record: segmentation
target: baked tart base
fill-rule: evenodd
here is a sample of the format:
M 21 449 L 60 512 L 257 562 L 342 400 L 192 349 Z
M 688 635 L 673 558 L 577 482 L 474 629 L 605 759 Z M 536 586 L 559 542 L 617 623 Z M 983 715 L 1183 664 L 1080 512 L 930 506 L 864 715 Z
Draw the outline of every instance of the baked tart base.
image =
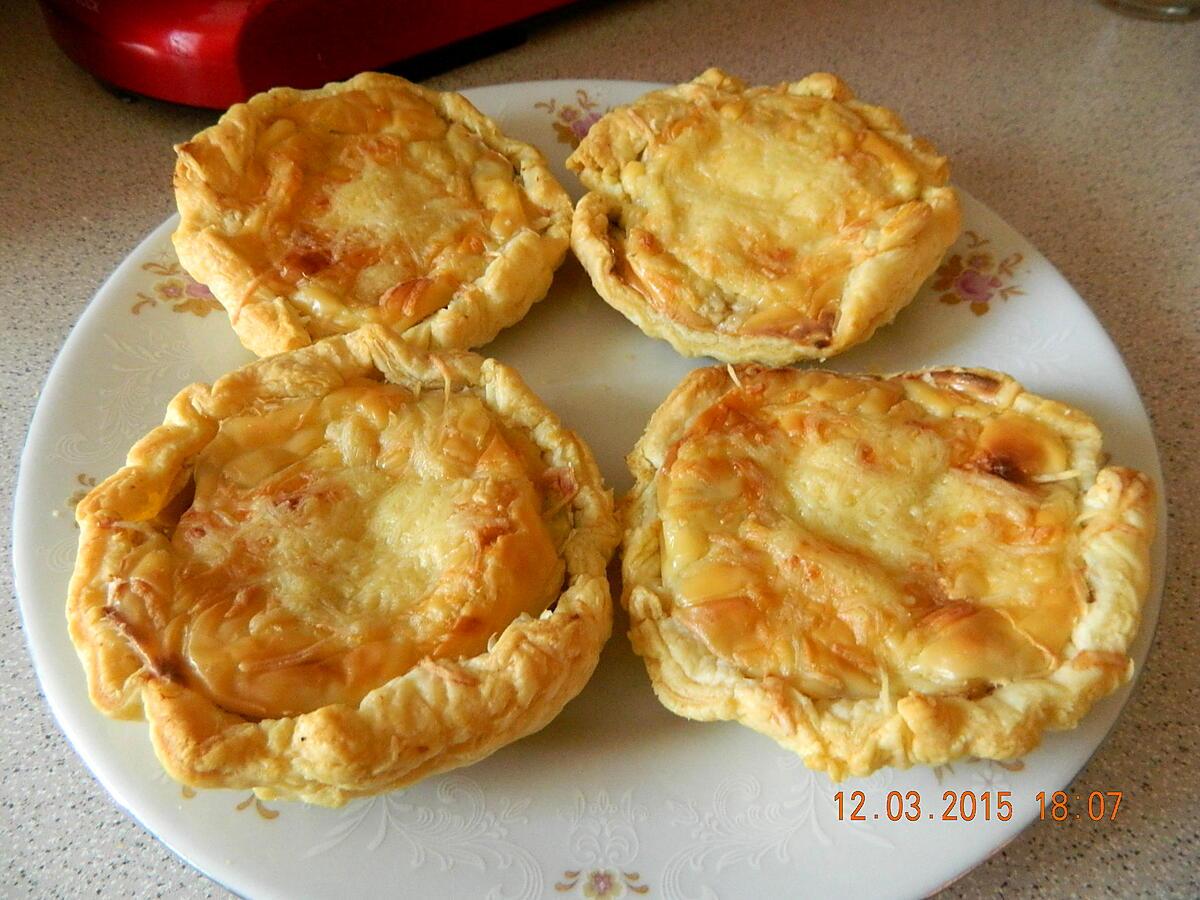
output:
M 465 352 L 432 354 L 413 348 L 382 327 L 372 326 L 246 366 L 209 385 L 193 384 L 173 398 L 164 421 L 131 449 L 125 467 L 96 487 L 76 508 L 82 537 L 66 606 L 71 636 L 86 671 L 92 703 L 112 717 L 147 719 L 156 753 L 170 775 L 190 786 L 252 789 L 260 796 L 332 805 L 406 785 L 434 773 L 471 763 L 547 724 L 587 682 L 612 626 L 606 563 L 619 537 L 610 499 L 589 451 L 507 367 Z
M 388 74 L 368 73 L 315 90 L 273 89 L 232 107 L 215 125 L 177 147 L 175 189 L 181 220 L 173 238 L 181 264 L 223 303 L 241 343 L 262 357 L 369 324 L 383 324 L 424 348 L 464 348 L 482 345 L 522 318 L 533 303 L 544 296 L 569 244 L 571 201 L 536 148 L 510 138 L 459 94 L 433 91 Z
M 1086 414 L 1030 393 L 1005 374 L 975 369 L 935 369 L 880 378 L 817 370 L 700 369 L 685 378 L 654 415 L 628 462 L 637 483 L 624 503 L 624 603 L 631 617 L 630 637 L 664 706 L 689 719 L 739 721 L 798 753 L 807 766 L 840 779 L 885 767 L 944 763 L 966 756 L 1007 760 L 1032 751 L 1046 730 L 1074 728 L 1095 702 L 1131 677 L 1128 649 L 1138 627 L 1148 581 L 1148 553 L 1154 530 L 1153 487 L 1143 473 L 1101 463 L 1101 434 Z
M 567 162 L 589 191 L 575 206 L 571 244 L 600 295 L 650 336 L 666 340 L 683 355 L 776 365 L 832 356 L 866 340 L 910 302 L 960 232 L 960 214 L 947 163 L 926 143 L 909 135 L 893 112 L 857 101 L 848 87 L 833 75 L 818 73 L 791 84 L 755 88 L 715 68 L 688 83 L 649 94 L 600 118 Z

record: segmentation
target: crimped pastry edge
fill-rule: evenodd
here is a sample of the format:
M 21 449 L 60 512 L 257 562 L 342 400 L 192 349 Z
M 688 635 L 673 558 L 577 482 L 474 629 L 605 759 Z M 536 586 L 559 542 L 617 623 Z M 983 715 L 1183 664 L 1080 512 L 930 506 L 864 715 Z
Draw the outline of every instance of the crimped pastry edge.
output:
M 449 304 L 401 333 L 416 346 L 429 349 L 464 349 L 488 343 L 504 328 L 517 323 L 547 292 L 568 248 L 572 207 L 569 197 L 552 173 L 544 156 L 533 145 L 505 136 L 494 121 L 480 112 L 462 94 L 432 90 L 392 75 L 367 72 L 343 82 L 334 82 L 310 91 L 276 87 L 231 107 L 216 124 L 175 148 L 178 155 L 173 181 L 181 220 L 171 239 L 184 270 L 208 287 L 225 308 L 241 344 L 260 357 L 305 346 L 318 339 L 310 334 L 299 312 L 285 297 L 267 289 L 252 262 L 235 252 L 223 234 L 219 193 L 209 185 L 201 164 L 188 150 L 190 144 L 202 140 L 217 144 L 228 162 L 251 159 L 262 120 L 298 101 L 360 89 L 404 89 L 431 104 L 445 120 L 461 124 L 514 164 L 528 198 L 547 211 L 549 223 L 543 232 L 524 231 L 510 240 L 477 280 L 459 290 Z
M 1126 653 L 1138 630 L 1149 581 L 1149 551 L 1155 529 L 1154 488 L 1144 473 L 1118 466 L 1100 467 L 1100 434 L 1089 418 L 1079 411 L 1028 392 L 1010 376 L 984 369 L 940 367 L 886 377 L 915 376 L 948 383 L 968 399 L 1037 416 L 1067 440 L 1074 466 L 1094 475 L 1082 494 L 1080 554 L 1092 600 L 1071 634 L 1070 651 L 1058 669 L 1042 678 L 1010 683 L 979 699 L 912 694 L 898 699 L 815 701 L 773 676 L 754 678 L 712 655 L 693 634 L 670 619 L 670 597 L 661 583 L 661 555 L 653 486 L 663 453 L 695 415 L 727 391 L 738 372 L 721 368 L 699 369 L 687 376 L 653 415 L 645 433 L 627 460 L 636 483 L 620 506 L 624 526 L 622 602 L 630 616 L 630 641 L 644 661 L 656 695 L 668 709 L 687 718 L 704 721 L 735 720 L 768 736 L 799 755 L 807 767 L 828 773 L 835 780 L 867 774 L 886 766 L 940 765 L 966 756 L 1002 760 L 1021 757 L 1038 746 L 1044 731 L 1074 729 L 1095 703 L 1129 679 L 1134 664 Z
M 469 764 L 547 725 L 588 681 L 611 630 L 612 609 L 605 565 L 619 538 L 611 499 L 589 449 L 548 410 L 510 367 L 466 352 L 431 354 L 412 347 L 381 326 L 369 326 L 300 350 L 252 363 L 208 385 L 192 384 L 171 400 L 164 422 L 132 447 L 125 466 L 96 487 L 77 507 L 81 546 L 68 594 L 67 615 L 71 637 L 86 671 L 91 700 L 103 712 L 119 718 L 147 717 L 156 754 L 171 776 L 191 786 L 253 789 L 261 798 L 298 799 L 329 806 L 404 786 L 434 773 Z M 374 371 L 395 383 L 415 388 L 471 390 L 508 422 L 526 431 L 554 465 L 570 465 L 580 489 L 571 501 L 576 521 L 563 550 L 568 580 L 554 607 L 535 619 L 523 614 L 507 626 L 485 653 L 463 660 L 427 660 L 368 694 L 357 706 L 333 704 L 296 717 L 254 721 L 221 710 L 204 696 L 169 677 L 149 671 L 103 614 L 106 598 L 105 575 L 186 478 L 190 461 L 215 434 L 218 422 L 264 397 L 317 396 L 353 377 Z
M 611 236 L 610 223 L 622 206 L 613 186 L 622 160 L 622 152 L 638 145 L 629 140 L 630 147 L 614 147 L 601 118 L 566 162 L 590 190 L 576 204 L 571 227 L 571 249 L 587 271 L 598 294 L 650 337 L 666 340 L 679 354 L 690 357 L 708 356 L 729 363 L 757 363 L 777 367 L 809 359 L 826 359 L 870 339 L 877 329 L 892 322 L 898 313 L 914 299 L 922 283 L 934 272 L 947 249 L 953 244 L 961 229 L 961 213 L 956 192 L 949 186 L 927 187 L 913 211 L 919 225 L 887 239 L 897 243 L 851 269 L 841 298 L 836 329 L 829 346 L 820 347 L 782 336 L 735 334 L 691 327 L 657 311 L 642 293 L 616 274 L 617 256 Z M 737 95 L 751 89 L 741 80 L 713 67 L 686 83 L 647 94 L 686 97 L 698 87 Z M 839 78 L 825 73 L 817 73 L 785 86 L 789 92 L 851 101 L 853 94 Z M 904 128 L 897 117 L 883 107 L 872 108 L 897 130 Z M 636 106 L 640 100 L 606 114 L 606 118 Z

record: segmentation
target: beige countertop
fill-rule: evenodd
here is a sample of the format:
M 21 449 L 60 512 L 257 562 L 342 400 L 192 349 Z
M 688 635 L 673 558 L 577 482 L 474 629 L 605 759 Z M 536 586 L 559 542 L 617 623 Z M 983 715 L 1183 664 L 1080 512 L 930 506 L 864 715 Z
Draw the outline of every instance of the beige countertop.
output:
M 862 96 L 901 110 L 914 132 L 928 136 L 953 159 L 955 179 L 1034 242 L 1088 301 L 1124 355 L 1153 418 L 1168 483 L 1170 560 L 1159 630 L 1145 671 L 1116 729 L 1079 777 L 1074 791 L 1124 790 L 1127 804 L 1117 822 L 1036 825 L 945 892 L 947 896 L 1200 896 L 1200 683 L 1194 654 L 1200 651 L 1200 618 L 1195 611 L 1200 514 L 1200 454 L 1195 453 L 1200 368 L 1200 24 L 1169 25 L 1124 18 L 1093 2 L 772 3 L 624 2 L 588 6 L 538 27 L 525 44 L 430 80 L 438 88 L 569 77 L 682 81 L 715 63 L 754 82 L 773 82 L 821 69 L 839 72 Z M 0 36 L 0 293 L 4 303 L 0 504 L 10 509 L 18 458 L 41 383 L 73 323 L 103 280 L 144 235 L 172 212 L 171 145 L 211 122 L 213 113 L 112 96 L 65 59 L 51 43 L 31 2 L 14 2 L 6 10 Z M 63 738 L 39 693 L 14 601 L 0 607 L 0 883 L 6 896 L 227 896 L 223 890 L 175 857 L 110 800 Z M 11 571 L 4 567 L 4 589 L 11 596 Z M 2 543 L 12 544 L 6 517 Z

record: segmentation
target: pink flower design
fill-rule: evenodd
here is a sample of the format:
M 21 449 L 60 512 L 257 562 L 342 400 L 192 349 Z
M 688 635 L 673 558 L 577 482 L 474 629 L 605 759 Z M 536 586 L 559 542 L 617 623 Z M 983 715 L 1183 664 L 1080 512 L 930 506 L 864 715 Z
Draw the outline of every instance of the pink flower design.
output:
M 182 298 L 184 293 L 184 289 L 181 283 L 178 279 L 170 279 L 158 282 L 155 286 L 155 292 L 162 298 L 166 300 L 173 300 Z
M 139 291 L 129 311 L 138 316 L 143 308 L 152 308 L 164 303 L 175 313 L 189 313 L 202 318 L 214 311 L 220 310 L 221 306 L 207 286 L 197 282 L 184 272 L 178 262 L 149 262 L 142 265 L 143 270 L 158 276 L 151 291 Z
M 560 104 L 553 98 L 535 103 L 535 108 L 541 109 L 555 118 L 552 124 L 557 140 L 572 147 L 577 147 L 589 130 L 602 117 L 602 112 L 598 109 L 599 103 L 591 97 L 586 90 L 581 89 L 576 92 L 576 104 Z
M 580 869 L 563 871 L 564 881 L 556 882 L 554 886 L 558 893 L 572 893 L 578 888 L 582 896 L 591 900 L 616 900 L 623 897 L 628 893 L 643 895 L 650 893 L 650 886 L 641 882 L 640 873 L 606 870 L 593 870 L 586 872 Z
M 206 285 L 199 283 L 189 278 L 186 283 L 185 292 L 188 297 L 200 299 L 209 299 L 214 297 Z
M 963 233 L 969 253 L 964 263 L 963 254 L 955 253 L 947 257 L 939 267 L 932 281 L 933 290 L 940 292 L 938 299 L 944 304 L 955 305 L 965 302 L 973 314 L 981 316 L 990 311 L 992 302 L 998 298 L 1007 301 L 1010 297 L 1022 295 L 1024 291 L 1015 283 L 1016 269 L 1024 261 L 1021 252 L 1012 253 L 998 261 L 984 248 L 992 242 L 975 232 L 968 230 Z
M 592 900 L 607 900 L 621 896 L 624 892 L 624 885 L 615 877 L 614 873 L 604 870 L 594 870 L 588 874 L 587 880 L 582 889 L 583 896 Z
M 570 127 L 577 137 L 581 140 L 587 134 L 590 129 L 600 118 L 600 113 L 596 112 L 592 112 L 587 115 L 571 123 Z
M 993 275 L 985 274 L 973 268 L 966 268 L 954 282 L 954 287 L 959 296 L 971 303 L 987 303 L 1001 286 L 1002 282 Z

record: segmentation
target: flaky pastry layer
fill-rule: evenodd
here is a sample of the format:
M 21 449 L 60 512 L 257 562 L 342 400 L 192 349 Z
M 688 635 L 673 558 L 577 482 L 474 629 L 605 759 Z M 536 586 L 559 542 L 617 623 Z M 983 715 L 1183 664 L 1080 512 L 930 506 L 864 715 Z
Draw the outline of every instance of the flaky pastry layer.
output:
M 602 117 L 567 161 L 589 191 L 575 207 L 571 245 L 601 296 L 649 335 L 667 340 L 683 355 L 776 365 L 832 356 L 867 339 L 908 304 L 960 232 L 960 214 L 947 163 L 925 142 L 910 136 L 892 111 L 861 103 L 838 77 L 822 73 L 773 87 L 751 87 L 714 68 L 689 83 L 651 93 Z
M 1101 465 L 1101 435 L 1084 413 L 1029 393 L 1008 376 L 984 370 L 940 369 L 882 377 L 743 367 L 703 369 L 688 375 L 657 411 L 628 461 L 636 483 L 624 504 L 624 602 L 631 616 L 631 639 L 664 706 L 688 718 L 738 720 L 800 754 L 806 765 L 840 779 L 888 766 L 943 763 L 963 757 L 1013 759 L 1034 749 L 1045 730 L 1073 728 L 1097 700 L 1127 680 L 1133 668 L 1128 654 L 1147 591 L 1154 522 L 1153 487 L 1143 473 Z
M 190 274 L 207 285 L 225 307 L 241 343 L 260 356 L 302 347 L 317 339 L 373 323 L 385 325 L 425 348 L 463 348 L 479 346 L 522 317 L 545 294 L 569 244 L 571 202 L 536 148 L 506 136 L 460 94 L 432 91 L 392 75 L 368 73 L 315 90 L 273 89 L 232 107 L 217 124 L 179 146 L 174 187 L 182 221 L 172 237 L 181 263 Z
M 147 719 L 158 758 L 173 777 L 195 787 L 251 788 L 263 798 L 294 798 L 328 806 L 403 786 L 433 773 L 468 764 L 546 725 L 587 682 L 612 626 L 606 564 L 618 538 L 610 497 L 587 447 L 558 421 L 510 368 L 470 353 L 419 351 L 379 325 L 251 364 L 214 382 L 189 386 L 171 401 L 164 422 L 131 448 L 126 466 L 96 487 L 76 508 L 82 536 L 66 607 L 71 637 L 86 669 L 92 702 L 110 716 Z

